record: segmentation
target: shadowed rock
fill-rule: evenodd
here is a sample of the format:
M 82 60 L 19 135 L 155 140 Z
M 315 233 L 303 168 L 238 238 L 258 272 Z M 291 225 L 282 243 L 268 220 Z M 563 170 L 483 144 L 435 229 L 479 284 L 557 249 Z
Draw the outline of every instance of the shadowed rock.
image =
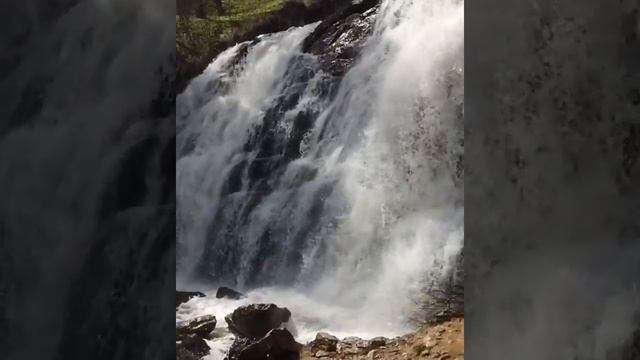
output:
M 287 329 L 272 329 L 265 336 L 258 340 L 240 339 L 236 339 L 229 352 L 227 360 L 262 360 L 267 359 L 290 360 L 296 360 L 300 359 L 300 352 L 302 345 L 296 342 L 292 334 Z
M 225 319 L 231 332 L 238 337 L 243 338 L 255 339 L 263 337 L 271 330 L 280 327 L 282 323 L 289 321 L 291 314 L 288 309 L 279 307 L 274 304 L 253 304 L 237 308 L 233 313 L 226 316 Z
M 223 287 L 219 287 L 216 293 L 216 298 L 220 299 L 221 298 L 235 299 L 235 300 L 239 299 L 244 298 L 247 296 L 233 289 L 227 287 L 221 286 Z
M 196 297 L 205 297 L 205 294 L 200 292 L 179 291 L 176 291 L 176 308 L 181 304 L 190 300 L 191 298 Z
M 176 343 L 176 360 L 194 360 L 199 359 L 208 354 L 210 350 L 209 346 L 206 343 L 201 337 L 191 334 L 193 335 L 187 335 L 179 339 Z
M 305 40 L 302 47 L 304 51 L 317 55 L 322 70 L 334 76 L 340 77 L 346 73 L 356 60 L 364 43 L 372 31 L 375 18 L 375 8 L 378 3 L 378 0 L 366 0 L 360 3 L 345 8 L 322 22 Z

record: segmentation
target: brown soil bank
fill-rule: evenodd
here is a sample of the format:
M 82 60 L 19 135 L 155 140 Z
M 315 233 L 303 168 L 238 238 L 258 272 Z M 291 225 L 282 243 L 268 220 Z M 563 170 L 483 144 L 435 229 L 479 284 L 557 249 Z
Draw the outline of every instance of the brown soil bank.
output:
M 365 340 L 354 338 L 345 338 L 333 344 L 325 337 L 309 343 L 304 346 L 301 355 L 301 360 L 315 360 L 319 359 L 326 360 L 396 360 L 419 359 L 453 360 L 464 359 L 464 318 L 456 318 L 437 325 L 423 327 L 415 333 L 393 339 L 378 338 L 369 340 Z
M 253 39 L 259 35 L 283 31 L 293 26 L 301 26 L 325 19 L 329 19 L 329 23 L 336 20 L 336 17 L 345 17 L 354 11 L 360 12 L 365 7 L 371 7 L 378 3 L 378 0 L 365 0 L 357 5 L 353 5 L 350 0 L 324 0 L 308 2 L 288 1 L 279 9 L 267 15 L 260 19 L 239 25 L 231 31 L 222 36 L 211 39 L 206 39 L 211 45 L 205 49 L 197 48 L 178 42 L 176 48 L 176 81 L 177 93 L 182 92 L 190 80 L 201 73 L 212 60 L 221 52 L 237 43 Z

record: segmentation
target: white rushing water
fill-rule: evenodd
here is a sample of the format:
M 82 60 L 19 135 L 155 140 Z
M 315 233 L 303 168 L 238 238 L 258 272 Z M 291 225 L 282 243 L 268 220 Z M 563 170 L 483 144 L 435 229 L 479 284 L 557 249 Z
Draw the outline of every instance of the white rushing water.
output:
M 243 303 L 270 302 L 290 308 L 298 341 L 309 341 L 317 331 L 328 331 L 340 336 L 395 336 L 411 329 L 407 320 L 420 297 L 425 295 L 425 284 L 445 277 L 463 244 L 463 192 L 461 181 L 455 181 L 455 170 L 463 151 L 461 110 L 463 93 L 463 5 L 461 1 L 385 0 L 376 14 L 374 27 L 356 63 L 333 89 L 328 75 L 320 71 L 315 56 L 301 53 L 300 44 L 317 24 L 264 36 L 257 44 L 249 46 L 244 61 L 234 60 L 245 49 L 242 43 L 224 52 L 178 97 L 178 159 L 177 166 L 178 208 L 178 287 L 206 291 L 211 297 L 193 299 L 178 309 L 177 322 L 206 313 L 218 316 L 219 336 L 224 336 L 224 316 Z M 249 298 L 240 301 L 218 300 L 213 296 L 218 285 L 229 285 L 248 293 Z M 311 123 L 300 143 L 294 141 L 301 114 L 310 114 Z M 215 342 L 211 357 L 218 358 L 229 340 Z M 212 281 L 204 283 L 194 276 L 205 274 Z M 288 144 L 293 144 L 295 156 L 288 156 Z

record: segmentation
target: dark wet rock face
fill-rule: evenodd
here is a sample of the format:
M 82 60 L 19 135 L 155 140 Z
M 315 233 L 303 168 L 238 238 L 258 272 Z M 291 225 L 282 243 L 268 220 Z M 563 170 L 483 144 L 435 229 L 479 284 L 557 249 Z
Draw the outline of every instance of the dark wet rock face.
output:
M 317 55 L 321 66 L 322 70 L 334 76 L 342 76 L 352 66 L 374 25 L 377 1 L 367 1 L 364 6 L 354 6 L 345 10 L 320 24 L 316 29 L 305 41 L 303 45 L 303 51 Z
M 305 40 L 303 44 L 303 50 L 308 51 L 311 45 L 324 36 L 328 31 L 330 29 L 345 19 L 357 14 L 363 14 L 367 12 L 371 9 L 377 6 L 380 2 L 379 0 L 364 0 L 357 4 L 350 4 L 339 9 L 323 20 L 322 22 Z
M 230 330 L 236 337 L 228 353 L 226 360 L 256 360 L 269 359 L 296 360 L 300 358 L 300 352 L 302 345 L 296 342 L 293 336 L 287 329 L 281 328 L 282 324 L 289 321 L 291 317 L 290 311 L 285 308 L 280 308 L 273 304 L 254 304 L 240 307 L 225 318 Z
M 184 336 L 177 340 L 176 345 L 176 360 L 195 360 L 200 359 L 208 354 L 210 350 L 209 346 L 206 343 L 202 338 L 196 335 L 191 334 Z
M 259 360 L 268 359 L 291 360 L 296 360 L 300 359 L 300 352 L 302 345 L 296 342 L 291 333 L 285 329 L 273 329 L 263 337 L 257 340 L 241 339 L 237 339 L 231 347 L 227 360 Z
M 240 337 L 235 339 L 230 348 L 228 352 L 228 354 L 225 360 L 237 360 L 242 350 L 249 346 L 255 342 L 255 340 Z
M 190 320 L 183 324 L 176 327 L 176 360 L 195 360 L 200 359 L 209 353 L 210 349 L 204 339 L 208 338 L 217 325 L 217 321 L 215 317 L 211 315 L 205 315 Z
M 220 299 L 221 298 L 236 299 L 234 300 L 240 299 L 245 297 L 247 296 L 233 289 L 226 287 L 223 286 L 219 288 L 218 289 L 216 293 L 216 298 Z
M 181 304 L 190 300 L 191 298 L 196 297 L 205 297 L 205 294 L 200 292 L 180 291 L 176 291 L 176 308 Z
M 284 323 L 289 321 L 291 314 L 287 308 L 281 308 L 273 304 L 253 304 L 237 308 L 233 313 L 226 316 L 225 319 L 231 332 L 238 337 L 243 338 L 255 339 L 263 337 L 271 330 L 279 327 Z

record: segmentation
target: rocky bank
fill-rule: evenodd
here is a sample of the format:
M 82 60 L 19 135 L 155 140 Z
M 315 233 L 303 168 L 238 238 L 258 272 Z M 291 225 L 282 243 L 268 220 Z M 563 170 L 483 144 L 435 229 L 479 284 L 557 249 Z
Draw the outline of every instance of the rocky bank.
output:
M 286 308 L 281 308 L 274 304 L 252 304 L 239 307 L 224 318 L 235 339 L 229 350 L 225 360 L 260 360 L 267 359 L 290 360 L 311 360 L 315 359 L 334 360 L 391 360 L 422 359 L 453 360 L 464 359 L 464 319 L 460 317 L 452 318 L 437 324 L 425 325 L 415 332 L 394 338 L 377 337 L 370 339 L 351 337 L 340 339 L 328 333 L 318 333 L 315 339 L 305 344 L 298 343 L 286 327 L 293 314 Z M 200 316 L 178 325 L 176 329 L 176 346 L 177 360 L 192 360 L 201 359 L 209 354 L 209 346 L 205 340 L 216 341 L 212 333 L 217 324 L 217 319 L 211 315 Z M 194 293 L 177 292 L 178 299 Z
M 305 345 L 301 353 L 301 360 L 323 359 L 328 360 L 348 359 L 357 360 L 391 360 L 424 359 L 453 360 L 464 359 L 464 318 L 456 318 L 433 326 L 425 326 L 413 333 L 391 339 L 381 337 L 367 340 L 354 337 L 350 337 L 340 340 L 328 334 L 318 334 L 315 340 Z

